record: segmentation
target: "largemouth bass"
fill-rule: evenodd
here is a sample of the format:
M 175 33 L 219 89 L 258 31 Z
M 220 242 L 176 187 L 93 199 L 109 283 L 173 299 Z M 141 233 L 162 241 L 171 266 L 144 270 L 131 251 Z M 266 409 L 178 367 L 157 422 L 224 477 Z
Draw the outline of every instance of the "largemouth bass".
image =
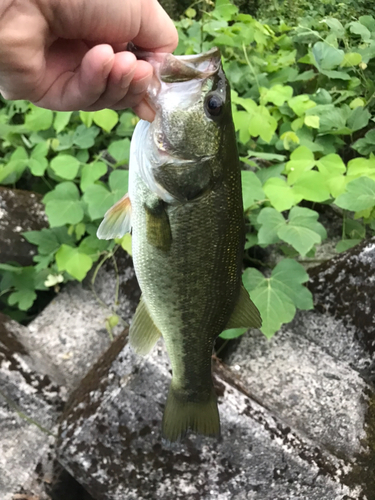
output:
M 162 334 L 171 362 L 173 374 L 162 423 L 163 437 L 170 441 L 176 441 L 189 430 L 203 435 L 216 436 L 220 434 L 220 421 L 211 374 L 211 360 L 214 341 L 224 329 L 239 327 L 260 327 L 261 321 L 259 313 L 242 284 L 241 273 L 245 234 L 240 169 L 231 109 L 229 85 L 222 68 L 218 48 L 206 53 L 193 56 L 137 53 L 137 57 L 148 60 L 154 68 L 154 80 L 148 92 L 148 98 L 156 113 L 153 123 L 141 121 L 137 124 L 132 140 L 129 167 L 129 193 L 108 211 L 98 231 L 98 237 L 106 239 L 121 237 L 128 231 L 132 230 L 132 250 L 135 270 L 142 293 L 141 299 L 130 328 L 130 342 L 136 353 L 147 354 Z

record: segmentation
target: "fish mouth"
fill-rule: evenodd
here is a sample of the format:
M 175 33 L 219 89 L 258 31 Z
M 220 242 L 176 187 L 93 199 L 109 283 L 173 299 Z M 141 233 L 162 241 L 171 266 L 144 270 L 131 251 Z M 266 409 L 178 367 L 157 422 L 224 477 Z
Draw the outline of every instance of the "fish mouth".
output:
M 150 63 L 154 70 L 152 79 L 147 91 L 146 99 L 148 103 L 155 112 L 158 110 L 158 95 L 161 89 L 165 85 L 196 80 L 202 80 L 211 77 L 217 73 L 221 67 L 221 54 L 219 49 L 215 47 L 206 52 L 198 54 L 190 55 L 176 56 L 170 53 L 147 52 L 134 46 L 133 44 L 128 44 L 128 50 L 134 53 L 137 59 L 146 61 Z
M 170 83 L 174 83 L 188 81 L 194 79 L 203 79 L 212 76 L 219 70 L 221 63 L 221 56 L 219 48 L 215 47 L 204 53 L 190 55 L 176 56 L 170 53 L 147 52 L 140 49 L 129 43 L 128 50 L 134 53 L 137 59 L 147 61 L 153 66 L 155 75 L 161 82 Z

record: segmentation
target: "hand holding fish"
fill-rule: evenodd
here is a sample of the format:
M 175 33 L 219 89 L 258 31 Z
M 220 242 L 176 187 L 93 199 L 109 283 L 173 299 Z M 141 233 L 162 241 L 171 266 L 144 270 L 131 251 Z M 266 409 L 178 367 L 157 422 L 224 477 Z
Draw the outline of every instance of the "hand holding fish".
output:
M 129 41 L 152 52 L 172 52 L 177 45 L 177 33 L 172 21 L 156 0 L 66 0 L 62 2 L 55 0 L 5 0 L 0 5 L 0 90 L 5 99 L 26 99 L 42 107 L 64 111 L 80 109 L 90 111 L 106 108 L 119 109 L 132 107 L 142 119 L 153 120 L 154 113 L 143 100 L 152 76 L 152 67 L 147 61 L 138 61 L 134 55 L 126 50 Z

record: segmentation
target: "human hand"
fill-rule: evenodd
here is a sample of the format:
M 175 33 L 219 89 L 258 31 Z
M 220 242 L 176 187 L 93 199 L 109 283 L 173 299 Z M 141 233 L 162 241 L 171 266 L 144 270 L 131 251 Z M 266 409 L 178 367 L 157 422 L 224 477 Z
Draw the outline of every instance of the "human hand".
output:
M 137 60 L 133 53 L 126 51 L 127 42 L 132 41 L 135 45 L 151 51 L 172 52 L 177 46 L 177 32 L 171 20 L 156 0 L 2 0 L 0 8 L 0 90 L 5 99 L 26 99 L 41 107 L 62 111 L 77 110 L 93 111 L 104 108 L 121 109 L 130 107 L 142 118 L 151 121 L 155 114 L 143 99 L 152 75 L 152 68 L 149 63 Z

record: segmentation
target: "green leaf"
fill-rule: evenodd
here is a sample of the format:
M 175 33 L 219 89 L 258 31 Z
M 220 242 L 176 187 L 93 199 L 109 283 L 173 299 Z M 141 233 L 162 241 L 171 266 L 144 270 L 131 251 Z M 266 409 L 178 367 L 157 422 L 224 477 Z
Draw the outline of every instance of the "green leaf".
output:
M 68 112 L 56 112 L 56 115 L 53 124 L 55 130 L 57 134 L 64 130 L 65 128 L 68 124 L 70 120 L 72 114 L 72 110 Z
M 277 127 L 277 122 L 270 114 L 268 110 L 265 106 L 258 106 L 250 99 L 235 98 L 235 102 L 241 104 L 247 111 L 235 111 L 233 114 L 235 129 L 240 132 L 240 140 L 243 144 L 247 143 L 251 135 L 255 137 L 259 136 L 266 142 L 270 142 Z
M 367 177 L 360 177 L 353 180 L 347 184 L 346 192 L 338 197 L 335 201 L 335 204 L 340 207 L 352 211 L 359 211 L 374 207 L 375 203 L 375 181 Z
M 1 264 L 0 262 L 0 271 L 4 271 L 17 273 L 21 273 L 22 271 L 22 267 L 19 267 L 13 266 L 9 264 Z
M 337 243 L 336 247 L 335 248 L 336 252 L 340 253 L 345 251 L 355 246 L 361 242 L 363 240 L 361 239 L 344 239 Z
M 69 180 L 73 180 L 77 176 L 80 164 L 78 160 L 72 156 L 63 154 L 60 154 L 51 160 L 50 166 L 55 173 L 61 178 Z
M 238 8 L 227 0 L 217 0 L 216 3 L 215 10 L 213 11 L 213 15 L 218 18 L 223 19 L 226 21 L 230 21 L 234 15 L 238 13 Z
M 355 158 L 348 162 L 347 175 L 347 180 L 349 181 L 362 176 L 372 177 L 375 181 L 375 162 L 374 158 L 367 159 L 365 158 Z
M 356 141 L 352 147 L 362 155 L 368 155 L 371 153 L 375 151 L 375 129 L 372 129 L 367 132 L 364 138 L 362 138 Z
M 364 107 L 366 103 L 365 103 L 364 99 L 357 97 L 350 102 L 349 107 L 352 109 L 354 109 L 359 106 Z
M 25 120 L 25 125 L 29 130 L 38 132 L 39 131 L 47 130 L 51 127 L 53 120 L 53 113 L 51 110 L 40 108 L 30 104 L 30 112 L 26 115 Z
M 273 208 L 267 207 L 261 210 L 258 216 L 257 221 L 261 226 L 258 232 L 258 241 L 260 245 L 266 245 L 276 243 L 280 241 L 278 234 L 278 230 L 286 224 L 286 222 L 282 214 Z
M 121 239 L 117 239 L 115 240 L 116 244 L 120 244 L 124 251 L 125 250 L 131 257 L 132 255 L 132 237 L 130 233 L 126 233 Z
M 312 128 L 319 129 L 320 123 L 320 118 L 319 116 L 311 115 L 307 115 L 306 117 L 305 115 L 304 121 L 305 125 Z
M 230 329 L 226 330 L 221 333 L 220 337 L 224 339 L 232 339 L 236 338 L 240 336 L 248 330 L 245 328 L 236 328 L 234 329 Z
M 48 162 L 46 158 L 49 148 L 49 142 L 41 142 L 34 147 L 31 153 L 30 158 L 28 162 L 28 166 L 31 172 L 35 176 L 43 176 L 48 166 Z
M 84 165 L 82 169 L 80 187 L 83 192 L 87 189 L 87 187 L 95 183 L 99 179 L 107 173 L 108 166 L 104 162 L 96 161 L 96 162 L 89 164 Z
M 83 219 L 84 213 L 81 205 L 79 192 L 77 186 L 72 182 L 63 182 L 58 184 L 55 189 L 45 195 L 43 201 L 46 205 L 46 211 L 51 227 L 57 226 L 61 226 L 65 224 L 77 224 Z
M 371 117 L 371 113 L 366 109 L 361 108 L 363 107 L 356 107 L 352 112 L 347 121 L 347 124 L 352 131 L 356 131 L 361 129 L 367 126 L 369 121 Z
M 289 150 L 291 145 L 300 143 L 300 140 L 296 133 L 292 131 L 287 131 L 280 136 L 280 138 L 283 142 L 283 145 L 286 150 Z
M 106 132 L 110 132 L 118 122 L 119 118 L 117 112 L 113 110 L 109 109 L 102 109 L 104 110 L 95 111 L 93 114 L 93 122 L 101 128 Z
M 72 139 L 73 143 L 77 146 L 82 149 L 87 149 L 95 145 L 95 139 L 101 131 L 96 127 L 92 125 L 89 129 L 84 125 L 79 125 L 74 132 Z
M 294 195 L 301 198 L 309 201 L 318 202 L 324 202 L 330 198 L 330 193 L 328 189 L 324 180 L 324 176 L 320 172 L 314 171 L 309 171 L 301 174 L 293 184 L 293 191 Z
M 244 210 L 245 212 L 247 210 L 255 203 L 253 202 L 265 199 L 265 194 L 262 188 L 261 182 L 253 171 L 241 171 L 242 185 L 242 190 Z
M 44 228 L 40 231 L 31 231 L 23 233 L 26 240 L 33 244 L 38 246 L 38 253 L 43 255 L 47 255 L 55 252 L 60 246 L 60 242 L 55 233 L 50 229 Z
M 369 42 L 371 39 L 371 33 L 366 26 L 365 26 L 359 22 L 355 21 L 349 23 L 349 29 L 351 33 L 356 34 L 360 36 L 364 42 Z
M 304 256 L 313 248 L 315 244 L 320 244 L 322 240 L 327 236 L 324 228 L 317 220 L 319 215 L 316 211 L 301 207 L 293 207 L 290 212 L 288 222 L 278 229 L 277 234 L 279 238 L 289 244 L 298 251 L 300 255 Z
M 278 106 L 280 106 L 293 97 L 293 88 L 289 86 L 285 86 L 278 84 L 269 89 L 265 88 L 260 88 L 260 104 L 264 105 L 270 102 Z
M 72 276 L 79 281 L 83 280 L 92 266 L 93 261 L 86 253 L 81 253 L 79 249 L 71 247 L 67 245 L 62 245 L 59 250 L 56 254 L 56 261 L 59 271 L 66 271 Z
M 345 29 L 341 23 L 338 19 L 328 17 L 323 20 L 330 28 L 334 34 L 341 38 L 345 35 Z
M 28 289 L 23 289 L 13 293 L 9 296 L 8 301 L 9 305 L 13 306 L 17 304 L 19 309 L 25 311 L 29 309 L 33 304 L 37 296 L 34 290 Z
M 252 269 L 248 269 L 244 272 L 243 281 L 246 288 L 249 291 L 251 298 L 259 310 L 263 321 L 262 331 L 269 339 L 278 330 L 283 323 L 288 323 L 293 319 L 297 307 L 301 309 L 312 309 L 313 305 L 311 293 L 301 284 L 308 281 L 308 275 L 301 265 L 295 261 L 290 259 L 284 259 L 273 270 L 270 278 L 265 278 L 258 270 Z
M 288 184 L 291 185 L 304 173 L 312 169 L 315 165 L 315 160 L 313 152 L 305 146 L 299 146 L 290 156 L 290 161 L 286 163 L 285 169 L 288 175 Z
M 300 196 L 296 196 L 291 187 L 287 185 L 284 179 L 278 178 L 269 178 L 263 186 L 263 190 L 273 206 L 280 212 L 287 210 L 298 203 L 303 198 Z
M 346 168 L 341 157 L 337 154 L 331 154 L 324 156 L 317 161 L 317 167 L 327 181 L 330 177 L 334 177 L 340 174 L 344 174 L 346 172 Z
M 24 147 L 18 146 L 12 154 L 8 163 L 3 167 L 0 166 L 0 183 L 5 184 L 12 184 L 18 181 L 24 171 L 26 167 L 29 162 L 27 153 Z
M 344 58 L 340 65 L 342 67 L 349 67 L 356 66 L 362 61 L 362 57 L 361 54 L 355 52 L 351 52 L 349 53 L 345 53 Z
M 94 113 L 92 112 L 79 111 L 79 115 L 82 122 L 87 128 L 91 127 L 93 121 L 93 117 Z
M 338 66 L 343 61 L 344 57 L 344 51 L 340 50 L 325 42 L 320 41 L 315 43 L 312 50 L 312 54 L 315 60 L 317 69 L 330 70 Z
M 103 185 L 90 185 L 87 187 L 83 197 L 88 206 L 88 212 L 92 220 L 95 220 L 103 217 L 107 210 L 112 206 L 127 192 L 128 182 L 128 172 L 123 170 L 115 170 L 110 175 L 109 180 L 109 184 L 111 191 L 108 191 Z
M 303 94 L 292 98 L 288 100 L 288 104 L 289 106 L 294 112 L 297 116 L 302 116 L 307 110 L 312 108 L 316 106 L 316 103 L 310 99 L 308 95 L 304 94 Z
M 126 137 L 125 139 L 112 142 L 109 146 L 108 149 L 109 154 L 115 159 L 118 164 L 129 163 L 130 144 L 130 140 Z
M 109 179 L 109 185 L 117 201 L 123 196 L 125 195 L 128 190 L 128 180 L 129 172 L 126 170 L 117 169 L 110 174 Z

